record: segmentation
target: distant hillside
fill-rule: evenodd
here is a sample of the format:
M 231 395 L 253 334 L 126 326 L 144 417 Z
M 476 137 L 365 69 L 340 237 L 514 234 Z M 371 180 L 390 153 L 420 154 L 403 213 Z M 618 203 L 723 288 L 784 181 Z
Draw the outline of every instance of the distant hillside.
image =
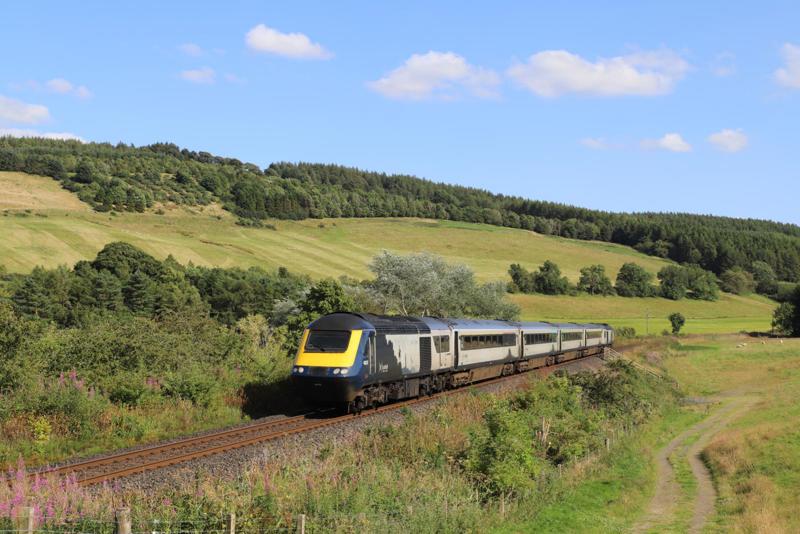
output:
M 165 206 L 161 215 L 153 212 L 112 214 L 93 212 L 47 177 L 0 172 L 0 252 L 0 265 L 13 272 L 30 272 L 36 264 L 51 268 L 94 258 L 106 243 L 126 241 L 163 260 L 170 254 L 182 263 L 226 267 L 258 266 L 269 270 L 284 266 L 291 272 L 319 278 L 345 275 L 360 279 L 371 276 L 366 265 L 383 248 L 402 254 L 426 250 L 440 255 L 451 262 L 465 263 L 474 269 L 479 281 L 508 280 L 508 266 L 515 261 L 533 270 L 548 259 L 555 261 L 573 284 L 577 281 L 580 268 L 592 264 L 603 264 L 612 278 L 624 262 L 635 262 L 654 274 L 670 261 L 648 256 L 624 246 L 604 242 L 574 240 L 482 224 L 409 218 L 330 219 L 297 221 L 273 221 L 274 229 L 237 226 L 235 217 L 213 204 L 199 207 Z M 774 303 L 759 296 L 736 296 L 723 293 L 717 303 L 685 299 L 676 302 L 664 299 L 580 296 L 509 295 L 522 309 L 523 319 L 570 320 L 608 322 L 616 326 L 633 326 L 640 332 L 659 333 L 668 326 L 667 315 L 678 310 L 687 317 L 686 332 L 737 332 L 741 330 L 768 330 Z
M 384 174 L 332 165 L 276 163 L 265 169 L 231 158 L 216 157 L 206 152 L 193 152 L 165 143 L 139 147 L 70 141 L 0 138 L 0 170 L 19 171 L 50 176 L 99 211 L 146 211 L 163 202 L 196 207 L 219 203 L 230 212 L 247 219 L 291 219 L 357 217 L 415 217 L 472 222 L 532 230 L 541 234 L 625 244 L 645 253 L 685 263 L 696 263 L 719 274 L 735 266 L 750 270 L 754 261 L 767 262 L 782 280 L 800 281 L 800 226 L 759 220 L 684 214 L 635 214 L 611 213 L 552 203 L 495 194 L 472 188 L 436 183 L 411 176 Z

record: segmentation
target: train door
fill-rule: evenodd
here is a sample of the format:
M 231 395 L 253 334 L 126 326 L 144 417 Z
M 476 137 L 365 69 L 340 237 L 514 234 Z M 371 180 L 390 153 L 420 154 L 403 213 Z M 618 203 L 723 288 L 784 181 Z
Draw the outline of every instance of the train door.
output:
M 460 348 L 459 335 L 458 331 L 453 331 L 453 337 L 454 343 L 453 352 L 454 356 L 453 367 L 457 368 L 459 365 Z
M 371 376 L 377 374 L 377 366 L 376 345 L 375 332 L 370 332 L 367 345 L 367 351 L 369 374 Z

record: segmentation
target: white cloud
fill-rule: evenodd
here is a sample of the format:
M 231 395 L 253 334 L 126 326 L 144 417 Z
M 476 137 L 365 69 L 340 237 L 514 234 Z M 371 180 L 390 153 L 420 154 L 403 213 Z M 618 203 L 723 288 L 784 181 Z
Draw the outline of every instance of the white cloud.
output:
M 49 80 L 45 84 L 46 88 L 53 92 L 63 94 L 71 92 L 73 90 L 73 86 L 71 82 L 62 78 L 57 78 Z
M 6 121 L 14 123 L 35 124 L 49 119 L 49 113 L 48 108 L 42 105 L 28 104 L 21 101 L 0 95 L 0 121 Z
M 180 51 L 187 55 L 195 57 L 201 56 L 203 53 L 203 49 L 198 45 L 194 43 L 184 43 L 178 46 Z
M 303 33 L 284 33 L 263 24 L 259 24 L 247 32 L 245 39 L 248 47 L 255 51 L 293 58 L 302 59 L 329 59 L 334 55 L 318 43 L 313 42 Z
M 658 149 L 676 152 L 690 152 L 692 149 L 691 145 L 684 140 L 680 134 L 676 133 L 668 133 L 659 139 L 646 139 L 641 142 L 640 146 L 645 149 Z
M 11 137 L 33 137 L 51 139 L 72 140 L 85 141 L 82 138 L 72 133 L 66 132 L 39 132 L 34 130 L 26 129 L 4 128 L 0 128 L 0 137 L 8 136 Z
M 675 53 L 669 50 L 642 52 L 609 58 L 601 58 L 593 63 L 575 54 L 562 50 L 549 50 L 534 54 L 524 63 L 519 63 L 508 69 L 507 74 L 523 87 L 542 97 L 557 97 L 563 94 L 572 93 L 597 96 L 646 95 L 659 95 L 671 92 L 676 82 L 680 80 L 689 68 L 688 63 Z
M 431 51 L 425 54 L 414 54 L 402 65 L 378 80 L 368 82 L 368 87 L 389 98 L 419 100 L 431 98 L 451 99 L 465 93 L 484 98 L 497 96 L 496 89 L 501 80 L 494 71 L 471 65 L 460 55 L 450 52 L 439 52 Z
M 202 68 L 181 71 L 180 77 L 185 80 L 193 83 L 204 84 L 211 84 L 215 82 L 216 78 L 216 72 L 211 67 L 200 67 Z
M 800 46 L 794 45 L 789 43 L 785 43 L 782 48 L 782 55 L 785 62 L 785 66 L 775 71 L 774 75 L 777 82 L 784 86 L 795 89 L 800 89 Z
M 713 133 L 708 137 L 708 141 L 714 145 L 718 149 L 725 152 L 737 152 L 743 150 L 748 145 L 748 138 L 742 129 L 724 129 L 719 132 Z
M 71 82 L 62 78 L 54 78 L 44 83 L 44 88 L 53 93 L 62 94 L 68 94 L 83 99 L 89 98 L 93 95 L 87 87 L 82 85 L 76 86 Z

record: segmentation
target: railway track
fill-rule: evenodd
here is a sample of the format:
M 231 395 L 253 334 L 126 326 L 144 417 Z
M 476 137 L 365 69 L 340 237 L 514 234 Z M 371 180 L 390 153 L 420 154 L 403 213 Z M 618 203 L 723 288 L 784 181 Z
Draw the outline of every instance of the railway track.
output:
M 228 429 L 128 451 L 114 453 L 40 471 L 38 475 L 59 476 L 74 475 L 79 485 L 86 486 L 97 484 L 194 460 L 316 429 L 337 425 L 343 422 L 396 410 L 406 406 L 426 402 L 438 398 L 461 393 L 518 377 L 523 375 L 516 374 L 484 381 L 462 388 L 449 390 L 426 397 L 411 399 L 367 410 L 357 415 L 328 415 L 324 412 L 315 412 L 282 419 L 259 422 L 250 425 Z M 523 374 L 545 376 L 557 370 L 585 359 L 583 358 L 529 371 Z

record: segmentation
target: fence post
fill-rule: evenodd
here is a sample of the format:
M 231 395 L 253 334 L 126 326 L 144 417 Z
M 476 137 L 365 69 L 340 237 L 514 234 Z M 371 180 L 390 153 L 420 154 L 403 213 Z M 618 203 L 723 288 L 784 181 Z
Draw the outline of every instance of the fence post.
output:
M 304 514 L 300 514 L 297 518 L 297 524 L 296 533 L 299 534 L 305 534 L 305 529 L 306 515 Z
M 16 520 L 16 532 L 22 534 L 32 534 L 34 531 L 34 515 L 32 507 L 21 507 L 19 510 Z
M 226 527 L 226 534 L 235 534 L 236 528 L 236 515 L 235 513 L 231 513 L 228 515 L 228 519 Z
M 500 511 L 501 518 L 505 518 L 505 492 L 501 492 Z
M 116 522 L 116 530 L 117 534 L 131 534 L 132 529 L 131 524 L 130 508 L 121 508 L 116 510 L 115 516 Z
M 607 451 L 609 451 L 611 447 L 611 438 L 607 437 L 605 439 L 605 446 Z

